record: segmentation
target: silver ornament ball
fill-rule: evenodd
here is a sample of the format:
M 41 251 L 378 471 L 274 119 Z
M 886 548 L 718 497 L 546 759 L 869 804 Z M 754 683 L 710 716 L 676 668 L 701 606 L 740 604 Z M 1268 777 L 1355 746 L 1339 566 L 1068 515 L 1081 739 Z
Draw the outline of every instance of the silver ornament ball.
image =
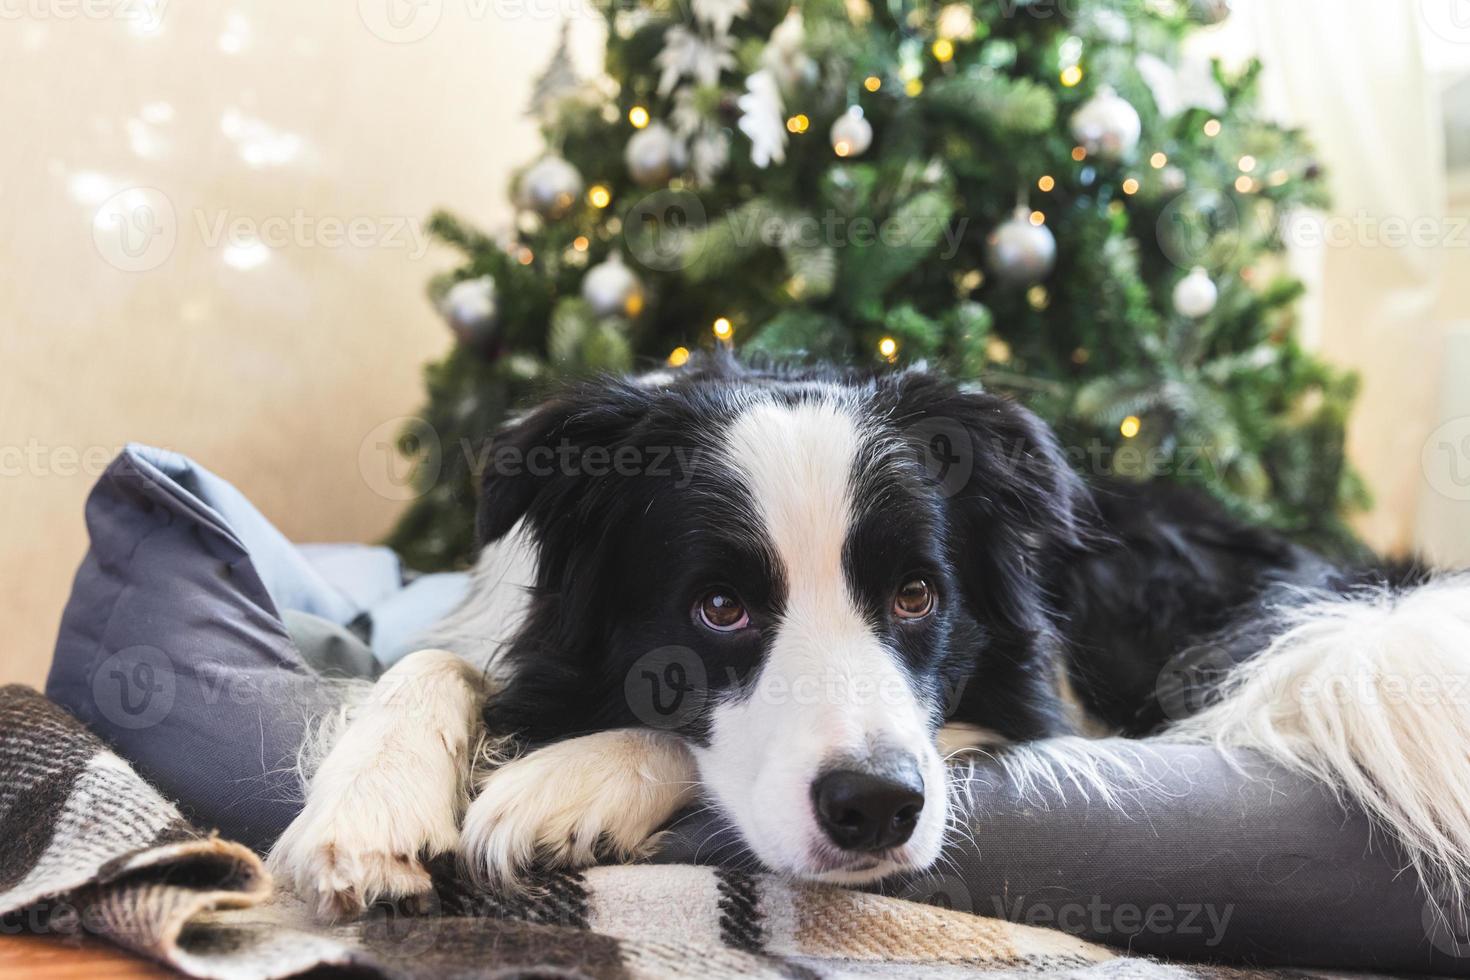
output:
M 643 286 L 637 276 L 625 265 L 620 257 L 615 255 L 590 269 L 583 278 L 581 294 L 598 316 L 618 315 L 634 316 L 641 310 L 644 298 Z
M 449 288 L 439 303 L 440 311 L 460 341 L 468 346 L 484 348 L 493 344 L 497 337 L 498 305 L 494 278 L 487 276 L 459 281 Z
M 1071 119 L 1070 126 L 1073 137 L 1088 153 L 1109 161 L 1117 161 L 1131 155 L 1137 148 L 1141 135 L 1142 124 L 1137 110 L 1110 87 L 1104 87 L 1076 110 Z
M 1217 25 L 1227 20 L 1232 11 L 1231 0 L 1190 0 L 1189 7 L 1190 14 L 1197 22 L 1209 26 Z
M 1024 208 L 1018 208 L 1012 218 L 992 231 L 987 240 L 987 263 L 996 275 L 1010 284 L 1027 285 L 1043 280 L 1054 268 L 1056 256 L 1056 240 L 1046 225 L 1032 225 L 1029 212 Z
M 577 168 L 567 161 L 557 156 L 547 156 L 532 165 L 522 176 L 520 189 L 521 204 L 547 220 L 558 220 L 570 211 L 583 189 L 583 179 Z
M 1191 272 L 1177 283 L 1173 292 L 1173 304 L 1177 312 L 1186 317 L 1193 318 L 1204 317 L 1214 310 L 1218 299 L 1218 288 L 1203 267 L 1195 267 Z
M 672 132 L 663 124 L 655 122 L 634 134 L 627 143 L 624 156 L 629 175 L 639 185 L 647 187 L 660 186 L 666 182 L 674 171 L 678 152 L 677 142 Z
M 860 156 L 871 146 L 873 135 L 872 125 L 864 116 L 862 108 L 858 106 L 852 106 L 832 123 L 829 136 L 832 147 L 837 156 L 846 158 Z

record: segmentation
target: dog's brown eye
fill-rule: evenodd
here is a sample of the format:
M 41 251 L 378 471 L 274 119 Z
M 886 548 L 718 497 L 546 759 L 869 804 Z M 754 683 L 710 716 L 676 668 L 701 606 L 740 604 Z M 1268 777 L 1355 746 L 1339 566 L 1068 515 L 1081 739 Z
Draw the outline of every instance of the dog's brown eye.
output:
M 731 632 L 742 629 L 749 625 L 748 612 L 738 598 L 728 592 L 716 590 L 707 594 L 701 599 L 696 608 L 697 617 L 706 627 L 721 632 Z
M 930 584 L 922 579 L 913 579 L 903 585 L 896 594 L 893 607 L 895 615 L 902 619 L 917 619 L 925 617 L 933 610 L 935 603 L 935 593 Z

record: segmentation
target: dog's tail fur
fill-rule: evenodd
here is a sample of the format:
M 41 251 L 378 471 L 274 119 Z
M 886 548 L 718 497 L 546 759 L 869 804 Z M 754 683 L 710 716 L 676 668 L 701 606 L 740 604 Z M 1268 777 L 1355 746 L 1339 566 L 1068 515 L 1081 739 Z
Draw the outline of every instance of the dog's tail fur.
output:
M 1310 775 L 1351 800 L 1394 837 L 1431 895 L 1449 896 L 1461 909 L 1470 887 L 1470 573 L 1441 577 L 1406 591 L 1377 586 L 1341 596 L 1317 596 L 1278 611 L 1280 629 L 1266 648 L 1229 674 L 1209 707 L 1164 732 L 1165 739 L 1212 742 L 1223 749 L 1251 749 L 1295 771 Z

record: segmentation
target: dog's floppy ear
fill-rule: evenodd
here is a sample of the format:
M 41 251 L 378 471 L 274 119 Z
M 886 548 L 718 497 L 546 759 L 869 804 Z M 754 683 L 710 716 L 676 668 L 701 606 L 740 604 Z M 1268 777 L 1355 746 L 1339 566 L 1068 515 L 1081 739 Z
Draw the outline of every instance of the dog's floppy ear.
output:
M 543 534 L 553 522 L 577 520 L 592 477 L 585 472 L 581 457 L 594 446 L 612 450 L 625 442 L 650 405 L 650 391 L 624 381 L 606 380 L 570 385 L 528 413 L 508 422 L 491 440 L 481 477 L 476 534 L 482 547 L 502 537 L 524 518 Z
M 965 687 L 956 716 L 981 722 L 1012 739 L 1032 739 L 1065 733 L 1070 727 L 1055 688 L 1057 639 L 1056 619 L 1047 591 L 1048 567 L 1071 556 L 1087 541 L 1093 511 L 1089 492 L 1067 461 L 1050 428 L 1031 412 L 1005 398 L 961 389 L 946 381 L 916 372 L 895 378 L 898 421 L 908 441 L 944 494 L 951 527 L 949 544 L 959 588 L 988 639 L 975 681 Z

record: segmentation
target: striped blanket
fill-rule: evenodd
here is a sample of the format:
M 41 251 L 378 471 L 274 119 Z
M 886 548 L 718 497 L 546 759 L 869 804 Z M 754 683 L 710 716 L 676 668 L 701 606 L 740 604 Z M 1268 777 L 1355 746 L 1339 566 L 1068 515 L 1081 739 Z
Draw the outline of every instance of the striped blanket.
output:
M 434 866 L 436 893 L 412 910 L 380 906 L 356 922 L 328 925 L 313 921 L 293 895 L 275 892 L 255 852 L 192 827 L 175 807 L 70 716 L 29 688 L 0 687 L 0 914 L 7 929 L 98 936 L 197 977 L 276 978 L 323 966 L 345 966 L 382 977 L 482 976 L 504 978 L 812 977 L 923 978 L 1036 976 L 1158 978 L 1264 976 L 1259 972 L 1173 965 L 1132 957 L 1054 931 L 874 895 L 691 866 L 612 866 L 547 879 L 535 892 L 514 899 L 477 891 L 445 859 Z

